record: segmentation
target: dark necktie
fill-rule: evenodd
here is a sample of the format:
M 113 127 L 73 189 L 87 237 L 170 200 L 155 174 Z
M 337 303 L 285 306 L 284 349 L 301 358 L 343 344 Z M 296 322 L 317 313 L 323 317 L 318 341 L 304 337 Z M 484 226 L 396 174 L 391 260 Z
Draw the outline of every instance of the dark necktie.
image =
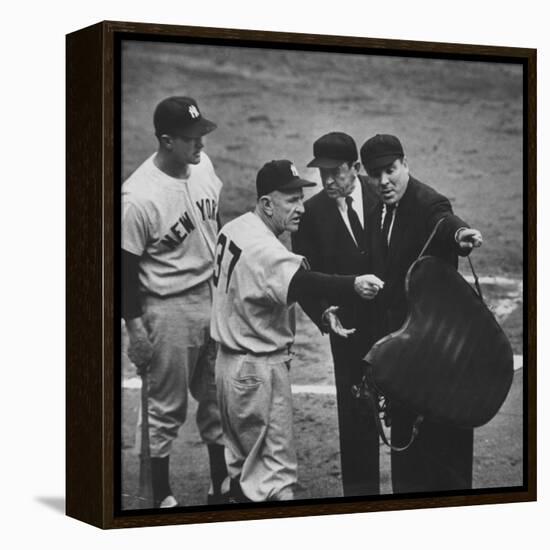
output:
M 382 227 L 382 247 L 385 252 L 387 252 L 389 245 L 389 233 L 395 210 L 395 205 L 385 205 L 386 211 L 383 222 Z
M 353 199 L 351 196 L 347 196 L 345 200 L 347 207 L 347 212 L 349 223 L 356 241 L 358 248 L 361 249 L 363 248 L 363 229 L 359 220 L 358 214 L 354 209 L 352 205 Z

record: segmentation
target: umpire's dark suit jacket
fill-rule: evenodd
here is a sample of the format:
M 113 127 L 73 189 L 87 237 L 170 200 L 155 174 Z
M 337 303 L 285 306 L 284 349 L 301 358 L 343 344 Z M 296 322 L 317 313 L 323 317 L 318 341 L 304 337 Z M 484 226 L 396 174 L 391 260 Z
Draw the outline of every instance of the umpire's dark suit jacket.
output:
M 438 230 L 427 253 L 444 259 L 456 267 L 459 254 L 466 255 L 458 246 L 455 240 L 456 231 L 461 227 L 469 226 L 454 214 L 449 201 L 430 187 L 411 177 L 406 190 L 397 207 L 387 257 L 382 250 L 381 224 L 382 204 L 378 205 L 369 221 L 367 233 L 369 244 L 372 271 L 385 282 L 384 288 L 373 301 L 379 322 L 374 325 L 381 331 L 375 336 L 380 337 L 401 327 L 407 315 L 407 306 L 405 292 L 405 277 L 410 266 L 416 260 L 434 227 L 441 218 L 445 218 Z M 417 439 L 408 450 L 400 453 L 392 452 L 392 475 L 393 491 L 402 493 L 409 492 L 446 490 L 471 488 L 472 472 L 473 430 L 464 430 L 437 425 L 424 420 Z M 416 416 L 413 411 L 408 411 L 393 402 L 392 407 L 392 443 L 398 446 L 405 445 L 409 438 L 411 426 Z
M 321 314 L 330 305 L 340 305 L 338 316 L 346 328 L 356 327 L 356 333 L 346 339 L 331 334 L 331 345 L 334 362 L 338 410 L 343 486 L 345 496 L 379 494 L 379 442 L 375 426 L 364 405 L 352 396 L 351 386 L 360 382 L 362 374 L 362 359 L 373 342 L 372 303 L 357 298 L 350 300 L 343 299 L 336 303 L 317 301 L 301 302 L 307 314 L 321 328 Z M 305 212 L 298 231 L 292 235 L 293 251 L 307 258 L 312 270 L 330 274 L 363 274 L 369 272 L 369 253 L 365 250 L 368 243 L 366 230 L 363 236 L 362 251 L 355 243 L 340 214 L 336 200 L 329 198 L 324 190 L 305 202 Z M 364 176 L 358 176 L 362 187 L 364 223 L 365 230 L 379 201 L 377 192 Z

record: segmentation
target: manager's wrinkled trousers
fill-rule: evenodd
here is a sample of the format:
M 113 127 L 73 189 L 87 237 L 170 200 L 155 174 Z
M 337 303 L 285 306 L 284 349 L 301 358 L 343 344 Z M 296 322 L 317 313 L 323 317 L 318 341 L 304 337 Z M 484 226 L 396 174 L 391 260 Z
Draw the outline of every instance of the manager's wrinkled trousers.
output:
M 293 433 L 291 385 L 289 376 L 290 356 L 287 351 L 264 355 L 234 353 L 221 348 L 218 352 L 216 363 L 216 382 L 226 450 L 226 461 L 230 477 L 239 480 L 244 495 L 253 501 L 278 500 L 288 500 L 293 499 L 297 473 L 297 461 Z

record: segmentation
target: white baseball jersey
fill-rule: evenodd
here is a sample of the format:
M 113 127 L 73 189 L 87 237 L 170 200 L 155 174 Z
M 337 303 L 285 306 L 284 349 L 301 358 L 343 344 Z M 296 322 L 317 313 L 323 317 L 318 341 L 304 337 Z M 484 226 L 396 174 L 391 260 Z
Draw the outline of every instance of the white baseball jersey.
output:
M 304 261 L 303 257 L 290 252 L 255 213 L 249 212 L 237 218 L 223 227 L 218 237 L 214 274 L 214 291 L 211 330 L 212 338 L 231 350 L 258 353 L 269 353 L 282 350 L 293 343 L 295 334 L 295 316 L 294 305 L 287 305 L 288 288 L 291 280 Z
M 141 257 L 139 278 L 142 288 L 148 293 L 164 297 L 186 291 L 208 280 L 213 274 L 213 261 L 218 228 L 217 219 L 219 199 L 222 183 L 215 173 L 211 161 L 205 153 L 201 152 L 200 164 L 189 166 L 190 171 L 188 179 L 176 179 L 166 174 L 156 167 L 153 161 L 154 155 L 145 161 L 122 185 L 122 249 Z

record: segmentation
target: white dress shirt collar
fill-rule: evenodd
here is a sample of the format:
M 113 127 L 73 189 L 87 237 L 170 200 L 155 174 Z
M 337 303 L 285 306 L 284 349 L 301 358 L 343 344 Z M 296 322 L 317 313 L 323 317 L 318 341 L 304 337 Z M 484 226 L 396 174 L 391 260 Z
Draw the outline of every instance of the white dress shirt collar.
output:
M 350 195 L 353 200 L 352 205 L 357 214 L 360 223 L 363 228 L 365 227 L 364 216 L 362 187 L 360 179 L 357 177 L 355 180 L 355 187 Z M 352 229 L 349 223 L 347 212 L 347 205 L 344 197 L 338 197 L 336 200 L 339 212 L 350 234 L 355 241 Z

